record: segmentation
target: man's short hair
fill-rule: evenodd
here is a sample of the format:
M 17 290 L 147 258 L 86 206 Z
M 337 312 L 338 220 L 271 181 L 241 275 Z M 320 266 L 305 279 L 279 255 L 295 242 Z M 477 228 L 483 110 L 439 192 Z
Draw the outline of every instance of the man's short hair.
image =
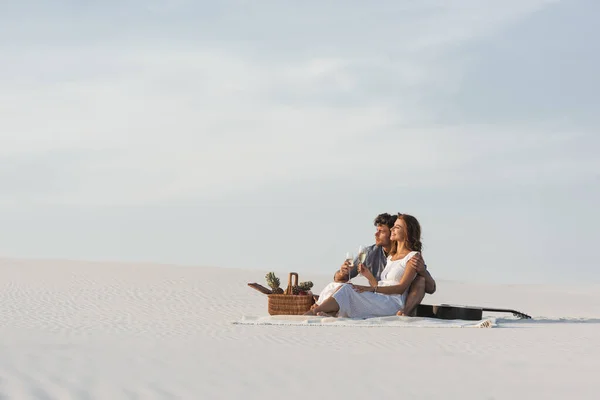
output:
M 376 226 L 381 225 L 385 225 L 389 228 L 391 229 L 396 221 L 397 217 L 397 215 L 391 215 L 388 213 L 382 213 L 377 216 L 374 221 L 374 225 Z

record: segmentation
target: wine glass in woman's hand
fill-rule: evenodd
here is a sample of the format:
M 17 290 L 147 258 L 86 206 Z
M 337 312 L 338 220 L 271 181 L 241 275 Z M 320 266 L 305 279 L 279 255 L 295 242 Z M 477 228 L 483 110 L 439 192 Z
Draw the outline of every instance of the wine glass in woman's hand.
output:
M 362 245 L 359 246 L 358 255 L 359 263 L 364 263 L 366 259 L 367 251 L 366 247 Z
M 358 273 L 362 275 L 364 275 L 365 268 L 364 263 L 366 259 L 366 250 L 365 246 L 361 245 L 359 248 L 358 253 Z

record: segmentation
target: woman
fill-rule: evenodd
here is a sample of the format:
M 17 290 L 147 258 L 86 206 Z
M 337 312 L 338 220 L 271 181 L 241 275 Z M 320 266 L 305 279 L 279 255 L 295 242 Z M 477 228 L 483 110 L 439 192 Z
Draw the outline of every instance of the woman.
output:
M 407 262 L 416 254 L 421 251 L 422 245 L 420 239 L 421 232 L 420 225 L 415 217 L 405 214 L 398 214 L 398 218 L 391 230 L 391 240 L 394 242 L 385 268 L 381 275 L 379 283 L 364 265 L 359 265 L 359 272 L 369 280 L 369 286 L 363 286 L 348 284 L 344 284 L 330 297 L 321 304 L 309 311 L 305 315 L 335 316 L 336 312 L 339 317 L 364 318 L 394 315 L 399 311 L 403 309 L 409 287 L 416 276 L 416 272 L 411 268 L 406 269 Z

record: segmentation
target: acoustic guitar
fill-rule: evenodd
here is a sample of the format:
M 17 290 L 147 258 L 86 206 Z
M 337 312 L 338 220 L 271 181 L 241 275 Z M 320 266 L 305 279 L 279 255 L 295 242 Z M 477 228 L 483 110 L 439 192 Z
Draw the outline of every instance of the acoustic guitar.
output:
M 494 312 L 511 313 L 515 316 L 521 319 L 531 319 L 531 316 L 516 310 L 508 309 L 491 308 L 483 307 L 475 307 L 455 306 L 446 304 L 438 305 L 433 305 L 421 304 L 417 307 L 416 316 L 419 317 L 424 317 L 451 320 L 455 319 L 476 321 L 477 320 L 482 320 L 484 311 L 489 312 Z

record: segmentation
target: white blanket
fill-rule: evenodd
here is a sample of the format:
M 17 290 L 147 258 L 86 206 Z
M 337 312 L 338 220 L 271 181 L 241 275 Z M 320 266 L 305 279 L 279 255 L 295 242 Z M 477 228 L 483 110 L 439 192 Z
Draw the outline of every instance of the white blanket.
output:
M 244 316 L 233 324 L 248 325 L 282 325 L 305 326 L 322 326 L 365 327 L 396 327 L 419 328 L 491 328 L 497 326 L 495 318 L 487 317 L 480 321 L 449 320 L 415 317 L 405 317 L 395 316 L 360 319 L 307 316 L 278 315 L 280 316 Z

